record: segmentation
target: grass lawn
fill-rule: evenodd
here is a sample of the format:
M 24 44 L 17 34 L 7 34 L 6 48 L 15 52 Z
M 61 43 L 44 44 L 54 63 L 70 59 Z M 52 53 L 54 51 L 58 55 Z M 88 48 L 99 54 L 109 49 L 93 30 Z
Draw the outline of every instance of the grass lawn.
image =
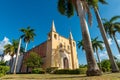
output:
M 11 74 L 7 75 L 1 78 L 0 80 L 120 80 L 120 73 L 112 73 L 108 74 L 103 74 L 102 76 L 98 76 L 88 77 L 85 75 L 62 75 L 48 74 L 15 74 L 17 75 Z

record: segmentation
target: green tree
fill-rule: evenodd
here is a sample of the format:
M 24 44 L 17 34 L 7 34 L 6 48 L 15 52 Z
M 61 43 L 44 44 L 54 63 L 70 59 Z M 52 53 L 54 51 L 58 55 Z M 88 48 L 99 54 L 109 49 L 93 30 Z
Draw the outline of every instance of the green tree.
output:
M 17 50 L 16 58 L 14 66 L 14 70 L 13 73 L 16 74 L 16 70 L 18 61 L 18 56 L 20 53 L 21 48 L 22 50 L 21 45 L 21 38 L 20 38 Z
M 99 38 L 97 37 L 93 39 L 92 40 L 92 45 L 94 52 L 96 52 L 97 57 L 99 64 L 100 69 L 103 69 L 101 67 L 101 63 L 100 58 L 98 53 L 98 49 L 103 50 L 104 49 L 103 44 L 103 42 L 97 39 Z
M 41 67 L 42 63 L 42 59 L 41 58 L 39 54 L 38 56 L 38 54 L 34 52 L 30 52 L 29 56 L 24 60 L 24 64 L 28 67 L 26 68 L 37 68 Z
M 4 61 L 0 61 L 0 66 L 6 66 L 6 62 Z
M 74 15 L 74 7 L 80 19 L 82 34 L 83 39 L 84 43 L 84 49 L 85 49 L 87 61 L 88 67 L 87 73 L 86 71 L 87 76 L 92 76 L 101 75 L 101 72 L 97 64 L 93 54 L 94 53 L 92 47 L 90 36 L 88 29 L 88 27 L 85 17 L 87 12 L 88 14 L 88 18 L 89 16 L 88 20 L 91 26 L 91 16 L 89 8 L 87 4 L 86 0 L 58 0 L 58 9 L 61 14 L 66 16 L 68 17 L 72 17 L 70 16 Z
M 22 28 L 19 30 L 24 33 L 23 34 L 21 37 L 22 39 L 23 37 L 25 44 L 26 42 L 25 53 L 27 50 L 28 42 L 29 44 L 31 40 L 34 41 L 34 36 L 37 34 L 34 33 L 34 29 L 31 29 L 30 26 L 28 27 L 26 28 L 28 29 Z
M 11 68 L 13 64 L 13 57 L 15 53 L 14 52 L 14 46 L 13 48 L 12 44 L 6 44 L 4 47 L 4 54 L 9 54 L 11 57 L 9 65 L 10 65 L 10 71 L 11 73 Z
M 120 32 L 120 22 L 117 21 L 119 18 L 120 20 L 120 16 L 113 16 L 110 20 L 104 19 L 103 18 L 104 24 L 103 22 L 105 30 L 107 34 L 108 34 L 111 39 L 114 39 L 115 42 L 119 52 L 120 54 L 120 49 L 119 45 L 117 41 L 116 34 L 116 32 Z
M 19 43 L 18 49 L 17 52 L 15 64 L 14 69 L 14 74 L 16 74 L 16 70 L 18 59 L 18 54 L 20 53 L 21 45 L 22 37 L 24 40 L 25 43 L 26 41 L 25 53 L 27 51 L 27 47 L 28 43 L 32 40 L 33 41 L 34 40 L 34 36 L 37 34 L 34 33 L 34 29 L 32 29 L 29 27 L 26 28 L 28 29 L 22 28 L 19 30 L 24 33 L 20 38 Z
M 93 39 L 92 39 L 91 43 L 92 42 L 93 51 L 96 52 L 97 58 L 98 59 L 100 68 L 101 68 L 100 60 L 98 52 L 98 49 L 103 50 L 103 48 L 104 48 L 102 44 L 103 44 L 103 42 L 98 40 L 97 41 L 98 37 L 97 37 Z M 79 43 L 77 44 L 78 48 L 82 48 L 82 50 L 84 50 L 83 41 L 83 40 L 77 42 Z
M 109 60 L 102 60 L 101 63 L 103 72 L 109 72 L 110 70 L 111 65 Z
M 103 4 L 107 4 L 106 0 L 86 0 L 88 1 L 88 5 L 93 8 L 96 16 L 99 28 L 103 39 L 106 47 L 107 51 L 111 64 L 112 68 L 112 72 L 119 72 L 119 69 L 114 59 L 110 46 L 108 41 L 106 35 L 102 21 L 98 10 L 98 2 L 102 3 Z
M 11 56 L 11 60 L 10 60 L 10 67 L 12 67 L 13 64 L 13 58 L 15 54 L 17 53 L 18 45 L 19 44 L 19 41 L 18 40 L 14 40 L 13 38 L 12 43 L 11 44 L 7 44 L 4 46 L 4 54 L 9 54 Z M 23 49 L 24 49 L 22 46 L 20 52 L 23 52 Z M 10 69 L 12 69 L 10 68 Z M 10 71 L 11 72 L 11 70 Z

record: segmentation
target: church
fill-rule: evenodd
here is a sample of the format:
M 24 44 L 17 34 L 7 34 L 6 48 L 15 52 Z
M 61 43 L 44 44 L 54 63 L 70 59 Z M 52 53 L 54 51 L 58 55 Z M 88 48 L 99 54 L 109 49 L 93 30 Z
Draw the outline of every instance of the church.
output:
M 30 52 L 34 52 L 38 53 L 41 57 L 43 61 L 43 63 L 42 68 L 45 69 L 52 67 L 58 67 L 58 69 L 75 69 L 79 68 L 79 66 L 77 54 L 76 47 L 76 43 L 73 38 L 71 31 L 69 37 L 70 38 L 66 38 L 62 36 L 58 33 L 57 33 L 54 22 L 53 20 L 52 24 L 51 29 L 47 36 L 48 36 L 48 39 L 46 41 L 31 49 L 27 52 L 26 53 L 23 58 L 23 61 L 29 56 Z M 21 72 L 26 72 L 26 68 L 27 68 L 23 63 L 21 67 Z

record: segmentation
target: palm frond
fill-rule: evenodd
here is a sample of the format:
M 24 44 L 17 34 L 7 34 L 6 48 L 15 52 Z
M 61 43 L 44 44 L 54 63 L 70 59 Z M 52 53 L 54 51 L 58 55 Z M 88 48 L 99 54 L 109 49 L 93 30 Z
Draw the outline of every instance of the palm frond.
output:
M 69 17 L 73 16 L 74 14 L 74 7 L 72 1 L 73 0 L 59 0 L 58 3 L 58 10 L 61 14 L 66 16 Z
M 105 4 L 109 4 L 105 1 L 107 0 L 99 0 L 100 3 Z
M 108 22 L 108 21 L 106 18 L 102 18 L 103 23 L 104 22 Z
M 77 45 L 80 50 L 81 47 L 83 51 L 84 49 L 83 44 L 83 40 L 80 41 L 79 40 Z
M 117 20 L 118 19 L 120 19 L 120 16 L 115 16 L 111 18 L 110 21 L 111 23 Z

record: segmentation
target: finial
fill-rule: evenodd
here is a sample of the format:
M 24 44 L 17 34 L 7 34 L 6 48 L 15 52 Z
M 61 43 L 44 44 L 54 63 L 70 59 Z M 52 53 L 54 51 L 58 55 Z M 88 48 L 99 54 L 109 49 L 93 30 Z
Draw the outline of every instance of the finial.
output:
M 54 21 L 53 19 L 52 23 L 52 27 L 51 31 L 57 32 L 56 31 Z
M 70 30 L 70 35 L 69 37 L 72 41 L 73 39 L 73 37 L 71 32 Z

